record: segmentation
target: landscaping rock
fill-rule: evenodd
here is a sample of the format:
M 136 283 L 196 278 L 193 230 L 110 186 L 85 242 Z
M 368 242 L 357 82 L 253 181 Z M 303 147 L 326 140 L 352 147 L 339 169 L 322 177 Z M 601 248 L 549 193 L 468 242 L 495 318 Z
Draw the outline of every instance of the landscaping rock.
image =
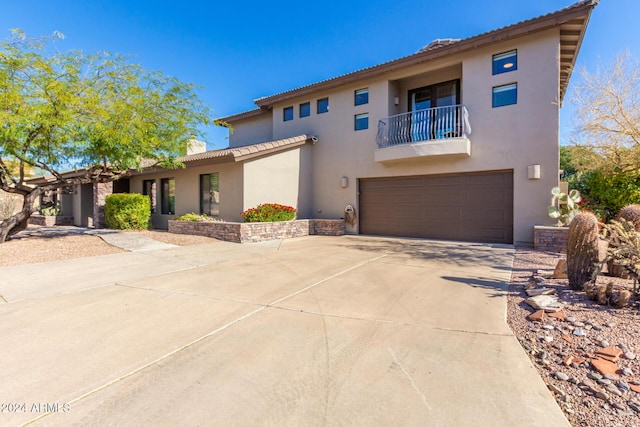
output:
M 527 318 L 532 321 L 536 321 L 541 322 L 545 320 L 546 316 L 545 311 L 543 310 L 539 310 L 529 315 Z
M 554 295 L 539 295 L 537 296 L 530 297 L 525 300 L 525 303 L 537 310 L 543 310 L 551 312 L 559 311 L 563 308 L 563 304 L 558 301 L 558 297 Z
M 567 268 L 567 262 L 565 258 L 560 258 L 558 261 L 551 277 L 555 279 L 568 279 Z
M 530 289 L 525 291 L 528 296 L 548 295 L 552 295 L 556 293 L 555 289 L 547 288 L 537 288 L 535 289 Z
M 573 330 L 573 335 L 580 336 L 585 336 L 586 334 L 586 332 L 581 328 L 577 328 Z
M 613 376 L 617 379 L 618 377 L 617 371 L 619 370 L 619 367 L 614 363 L 608 360 L 599 358 L 594 358 L 596 359 L 591 359 L 591 363 L 594 368 L 602 375 L 609 374 Z
M 623 353 L 621 349 L 617 347 L 607 346 L 603 348 L 596 350 L 596 355 L 607 360 L 611 362 L 617 362 L 619 358 Z M 604 342 L 607 344 L 609 343 Z

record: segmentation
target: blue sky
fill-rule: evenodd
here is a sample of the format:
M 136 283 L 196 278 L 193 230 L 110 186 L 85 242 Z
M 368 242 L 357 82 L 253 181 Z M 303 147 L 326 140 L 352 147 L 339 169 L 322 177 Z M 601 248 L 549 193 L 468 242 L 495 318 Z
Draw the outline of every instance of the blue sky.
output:
M 573 4 L 576 0 L 547 0 L 525 1 L 501 0 L 416 1 L 400 0 L 306 2 L 282 0 L 278 2 L 250 1 L 223 2 L 194 0 L 180 2 L 160 0 L 55 0 L 0 0 L 0 37 L 7 38 L 10 28 L 22 28 L 29 36 L 48 35 L 57 29 L 67 37 L 57 45 L 60 50 L 108 51 L 135 55 L 134 61 L 151 70 L 158 70 L 204 88 L 198 94 L 213 110 L 216 116 L 223 116 L 255 108 L 252 99 L 273 94 L 410 54 L 437 38 L 464 38 L 557 10 Z M 611 62 L 619 52 L 628 49 L 636 60 L 640 59 L 640 2 L 636 0 L 601 0 L 594 12 L 576 66 L 593 70 L 601 63 Z M 209 128 L 207 138 L 209 149 L 226 147 L 226 130 Z M 571 128 L 572 106 L 566 102 L 561 115 L 561 142 L 565 143 Z M 578 73 L 573 74 L 572 83 L 579 77 Z

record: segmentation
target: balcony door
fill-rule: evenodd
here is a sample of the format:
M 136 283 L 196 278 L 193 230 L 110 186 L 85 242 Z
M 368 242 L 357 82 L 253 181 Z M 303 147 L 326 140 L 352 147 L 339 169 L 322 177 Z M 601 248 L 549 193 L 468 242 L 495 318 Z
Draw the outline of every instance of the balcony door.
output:
M 434 139 L 442 138 L 455 131 L 452 125 L 457 120 L 452 120 L 451 114 L 455 114 L 455 109 L 451 108 L 435 108 L 440 107 L 453 106 L 459 104 L 459 79 L 432 85 L 416 89 L 409 91 L 409 110 L 411 113 L 411 141 L 424 141 Z

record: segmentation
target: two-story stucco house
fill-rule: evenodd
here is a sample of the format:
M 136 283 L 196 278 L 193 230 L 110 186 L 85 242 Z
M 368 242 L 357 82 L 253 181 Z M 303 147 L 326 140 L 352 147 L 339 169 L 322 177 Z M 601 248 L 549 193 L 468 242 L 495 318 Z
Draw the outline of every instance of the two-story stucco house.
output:
M 154 226 L 164 228 L 171 217 L 193 211 L 216 215 L 228 221 L 239 221 L 241 212 L 260 203 L 280 203 L 297 207 L 299 218 L 343 218 L 347 204 L 355 208 L 356 221 L 346 226 L 349 233 L 502 243 L 533 242 L 533 226 L 551 223 L 547 213 L 551 188 L 558 185 L 559 159 L 559 111 L 590 15 L 598 0 L 585 0 L 559 11 L 462 40 L 439 39 L 411 55 L 303 87 L 255 100 L 257 109 L 222 118 L 233 126 L 228 149 L 200 152 L 183 157 L 186 168 L 178 170 L 146 170 L 131 176 L 129 190 L 152 196 Z

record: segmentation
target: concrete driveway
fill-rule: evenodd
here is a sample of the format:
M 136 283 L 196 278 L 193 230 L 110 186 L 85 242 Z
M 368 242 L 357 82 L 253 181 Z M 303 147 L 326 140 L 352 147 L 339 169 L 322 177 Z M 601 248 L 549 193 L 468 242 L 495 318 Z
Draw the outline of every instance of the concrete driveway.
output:
M 0 269 L 0 293 L 7 302 L 0 305 L 3 350 L 0 354 L 1 425 L 152 425 L 157 426 L 262 425 L 466 426 L 569 425 L 506 324 L 506 283 L 509 279 L 513 255 L 513 248 L 416 240 L 345 237 L 313 237 L 255 245 L 217 244 L 106 256 Z

